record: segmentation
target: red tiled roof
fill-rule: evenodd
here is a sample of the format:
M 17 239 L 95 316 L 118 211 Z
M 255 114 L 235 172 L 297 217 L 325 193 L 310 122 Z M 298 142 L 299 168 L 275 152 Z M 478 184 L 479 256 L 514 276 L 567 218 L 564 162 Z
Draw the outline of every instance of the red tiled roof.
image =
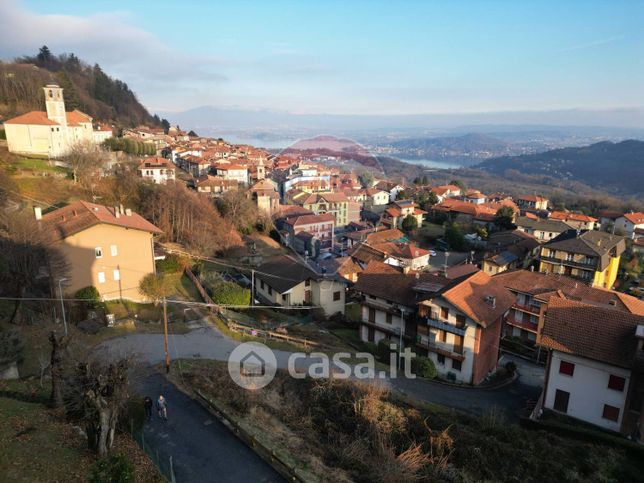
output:
M 504 313 L 510 309 L 515 302 L 515 296 L 500 283 L 482 271 L 477 271 L 461 282 L 442 293 L 443 297 L 449 302 L 463 312 L 481 326 L 486 327 L 497 321 Z M 494 307 L 488 297 L 494 297 Z
M 555 219 L 565 221 L 569 221 L 569 220 L 573 221 L 584 222 L 596 222 L 598 219 L 582 214 L 569 212 L 557 211 L 553 211 L 550 215 L 549 219 Z
M 92 123 L 92 118 L 86 114 L 78 110 L 75 110 L 70 112 L 66 112 L 66 116 L 67 124 L 72 126 L 77 125 L 81 123 Z
M 331 213 L 318 214 L 320 215 L 310 214 L 293 216 L 286 219 L 285 222 L 286 223 L 293 226 L 314 224 L 319 223 L 333 223 L 335 219 L 334 215 Z
M 52 241 L 61 240 L 99 224 L 106 224 L 158 234 L 162 233 L 162 231 L 139 215 L 133 212 L 129 216 L 124 213 L 117 217 L 113 208 L 84 201 L 76 201 L 66 206 L 43 215 L 39 223 L 42 228 L 51 231 Z
M 538 338 L 538 343 L 542 346 L 562 352 L 573 354 L 617 366 L 629 368 L 632 362 L 636 346 L 635 332 L 637 325 L 644 324 L 644 316 L 625 313 L 611 308 L 593 306 L 580 302 L 557 298 L 552 298 L 549 302 Z
M 635 225 L 644 224 L 644 212 L 638 212 L 636 213 L 627 213 L 623 215 L 624 218 Z
M 4 122 L 6 124 L 20 124 L 43 125 L 58 125 L 58 123 L 49 119 L 45 111 L 32 111 L 16 117 L 15 117 Z

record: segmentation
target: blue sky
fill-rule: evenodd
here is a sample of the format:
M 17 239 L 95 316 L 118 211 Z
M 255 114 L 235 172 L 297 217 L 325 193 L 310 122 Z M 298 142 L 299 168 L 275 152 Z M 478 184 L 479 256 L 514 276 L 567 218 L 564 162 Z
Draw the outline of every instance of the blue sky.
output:
M 0 31 L 0 58 L 33 52 L 45 42 L 54 52 L 73 51 L 88 61 L 100 63 L 107 72 L 125 80 L 151 110 L 181 110 L 204 105 L 278 109 L 304 113 L 397 114 L 633 107 L 644 106 L 644 1 L 398 1 L 318 1 L 181 1 L 88 1 L 0 0 L 0 17 L 8 20 Z

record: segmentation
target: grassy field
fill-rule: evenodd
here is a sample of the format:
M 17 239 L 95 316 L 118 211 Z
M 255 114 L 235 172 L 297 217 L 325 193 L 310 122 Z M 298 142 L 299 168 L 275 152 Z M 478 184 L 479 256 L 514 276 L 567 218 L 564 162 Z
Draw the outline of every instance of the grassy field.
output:
M 87 450 L 86 440 L 73 426 L 66 421 L 64 415 L 47 407 L 48 387 L 41 388 L 36 381 L 0 381 L 0 464 L 0 473 L 3 482 L 37 482 L 52 481 L 67 482 L 86 481 L 92 464 L 96 461 L 95 456 Z M 161 481 L 160 476 L 147 458 L 127 435 L 121 434 L 117 436 L 114 450 L 128 455 L 135 462 L 136 481 L 147 482 Z
M 66 168 L 57 166 L 44 159 L 22 158 L 10 163 L 9 170 L 11 172 L 16 172 L 25 171 L 37 173 L 58 173 L 66 175 L 70 173 L 70 170 Z

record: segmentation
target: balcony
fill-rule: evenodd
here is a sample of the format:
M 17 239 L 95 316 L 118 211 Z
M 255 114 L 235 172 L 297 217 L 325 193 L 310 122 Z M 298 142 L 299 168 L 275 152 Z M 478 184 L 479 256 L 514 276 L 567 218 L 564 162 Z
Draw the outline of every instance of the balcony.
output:
M 422 320 L 426 321 L 427 326 L 461 336 L 465 336 L 466 330 L 465 326 L 461 327 L 433 318 L 428 317 L 424 317 Z
M 523 321 L 518 321 L 510 314 L 505 320 L 507 324 L 513 326 L 532 332 L 536 334 L 538 329 L 538 323 L 533 323 L 529 321 L 521 320 Z
M 584 270 L 591 271 L 595 271 L 596 265 L 596 261 L 591 261 L 590 263 L 586 263 L 578 261 L 569 260 L 555 257 L 547 256 L 540 256 L 540 260 L 544 262 L 559 265 L 570 267 L 578 268 Z
M 527 305 L 516 303 L 515 303 L 513 307 L 514 308 L 523 312 L 527 312 L 531 314 L 538 315 L 540 314 L 540 307 L 535 305 Z
M 462 361 L 466 358 L 462 353 L 456 352 L 452 349 L 453 346 L 449 344 L 444 344 L 426 340 L 417 335 L 416 341 L 416 345 L 427 350 L 447 357 L 455 360 Z M 462 350 L 462 347 L 459 349 Z

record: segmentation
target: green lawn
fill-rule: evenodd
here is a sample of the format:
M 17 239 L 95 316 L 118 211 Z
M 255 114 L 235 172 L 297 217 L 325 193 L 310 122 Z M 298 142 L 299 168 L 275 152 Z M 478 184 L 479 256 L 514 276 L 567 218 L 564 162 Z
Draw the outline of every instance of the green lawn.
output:
M 14 172 L 18 170 L 27 170 L 37 172 L 64 173 L 65 175 L 71 171 L 66 168 L 56 166 L 45 159 L 22 158 L 12 162 L 9 169 Z

